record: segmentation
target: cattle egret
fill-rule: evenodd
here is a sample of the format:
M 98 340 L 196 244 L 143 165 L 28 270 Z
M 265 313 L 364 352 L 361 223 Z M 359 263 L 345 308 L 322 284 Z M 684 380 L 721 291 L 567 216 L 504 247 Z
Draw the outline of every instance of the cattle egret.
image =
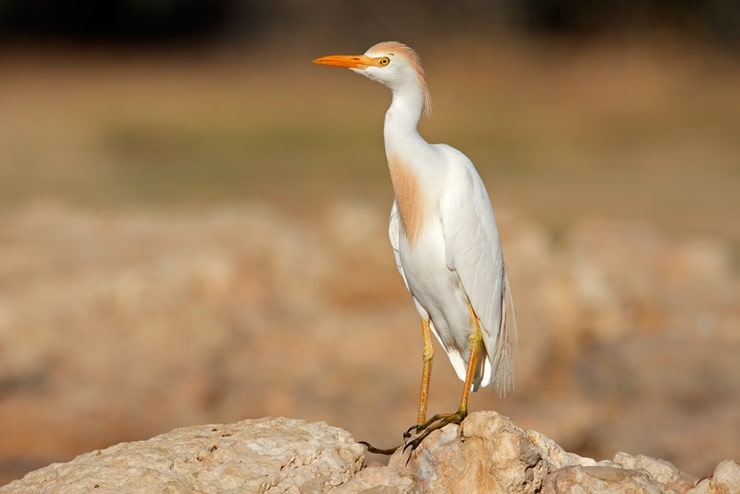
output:
M 467 416 L 470 392 L 492 384 L 501 395 L 513 387 L 516 325 L 499 235 L 492 207 L 484 185 L 471 160 L 455 148 L 444 144 L 429 144 L 418 132 L 417 126 L 423 112 L 430 112 L 430 97 L 419 57 L 410 47 L 398 42 L 380 42 L 361 55 L 332 55 L 313 60 L 317 64 L 344 67 L 386 86 L 392 91 L 392 101 L 385 116 L 384 129 L 385 150 L 395 198 L 390 215 L 389 235 L 398 269 L 420 315 L 423 340 L 423 368 L 416 425 L 410 428 L 405 435 L 408 440 L 413 430 L 416 437 L 405 445 L 414 448 L 433 431 L 451 423 L 459 423 Z M 447 354 L 457 375 L 464 383 L 459 409 L 454 413 L 436 415 L 427 421 L 427 409 L 433 354 L 432 333 Z

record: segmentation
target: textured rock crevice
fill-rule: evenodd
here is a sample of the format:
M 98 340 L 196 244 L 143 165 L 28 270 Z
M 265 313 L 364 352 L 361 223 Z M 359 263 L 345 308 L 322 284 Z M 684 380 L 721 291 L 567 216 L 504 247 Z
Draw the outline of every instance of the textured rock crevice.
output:
M 52 464 L 0 488 L 2 494 L 38 492 L 80 493 L 87 492 L 188 493 L 223 492 L 370 494 L 417 493 L 566 493 L 577 492 L 695 494 L 727 494 L 740 492 L 740 467 L 733 459 L 720 462 L 711 478 L 700 480 L 682 472 L 666 461 L 620 453 L 611 460 L 598 461 L 567 452 L 544 434 L 517 427 L 506 417 L 495 412 L 472 413 L 460 426 L 451 425 L 433 433 L 414 451 L 397 451 L 390 459 L 388 466 L 365 467 L 364 448 L 345 431 L 325 424 L 285 418 L 265 418 L 224 425 L 210 425 L 181 428 L 145 441 L 125 443 L 81 455 L 68 463 Z

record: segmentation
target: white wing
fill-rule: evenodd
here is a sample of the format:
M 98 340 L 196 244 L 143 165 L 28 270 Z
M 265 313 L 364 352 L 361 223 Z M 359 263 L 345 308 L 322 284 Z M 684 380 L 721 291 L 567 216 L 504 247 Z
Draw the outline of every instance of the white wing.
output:
M 480 384 L 486 386 L 493 383 L 499 393 L 503 394 L 514 386 L 514 350 L 516 339 L 516 324 L 508 281 L 506 276 L 500 240 L 492 208 L 484 185 L 473 165 L 466 156 L 449 146 L 439 145 L 450 163 L 449 172 L 439 206 L 446 251 L 446 260 L 448 267 L 456 272 L 468 298 L 480 322 L 487 354 L 484 371 Z

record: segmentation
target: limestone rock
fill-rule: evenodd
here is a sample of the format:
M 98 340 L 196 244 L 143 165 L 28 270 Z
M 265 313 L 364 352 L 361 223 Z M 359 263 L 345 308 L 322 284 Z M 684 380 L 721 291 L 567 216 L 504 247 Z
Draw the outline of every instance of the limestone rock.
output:
M 550 494 L 579 492 L 616 494 L 620 493 L 629 494 L 638 492 L 647 493 L 659 493 L 672 494 L 686 491 L 678 491 L 662 484 L 647 472 L 643 470 L 636 470 L 603 465 L 593 466 L 586 466 L 576 465 L 562 468 L 547 477 L 543 490 L 543 494 Z
M 1 494 L 38 492 L 79 493 L 136 493 L 255 492 L 274 493 L 325 492 L 348 481 L 363 465 L 363 450 L 346 431 L 323 424 L 283 418 L 267 418 L 226 425 L 211 425 L 183 428 L 143 441 L 118 444 L 109 448 L 84 454 L 67 463 L 52 465 L 30 473 L 0 489 Z
M 546 436 L 518 428 L 507 418 L 495 412 L 478 412 L 470 415 L 460 427 L 448 426 L 431 434 L 411 455 L 398 450 L 391 459 L 389 466 L 396 469 L 405 468 L 415 476 L 421 492 L 471 493 L 475 492 L 506 493 L 529 493 L 539 491 L 543 486 L 548 474 L 562 467 L 583 463 L 592 464 L 596 462 L 566 452 Z
M 613 462 L 625 470 L 647 472 L 648 476 L 656 481 L 666 489 L 665 492 L 684 492 L 693 487 L 696 483 L 696 478 L 678 470 L 675 466 L 666 461 L 649 457 L 644 455 L 632 456 L 621 452 L 616 454 Z
M 0 488 L 0 494 L 47 492 L 62 493 L 196 493 L 328 493 L 335 494 L 488 493 L 527 494 L 536 492 L 544 494 L 575 493 L 740 494 L 740 466 L 729 459 L 717 465 L 713 477 L 701 481 L 680 471 L 670 463 L 642 455 L 634 456 L 619 452 L 612 460 L 598 461 L 567 452 L 547 436 L 535 431 L 519 428 L 506 417 L 495 412 L 471 413 L 460 426 L 450 425 L 433 433 L 414 451 L 397 451 L 386 466 L 364 466 L 364 448 L 353 440 L 348 432 L 325 424 L 282 418 L 267 418 L 226 425 L 208 425 L 178 429 L 145 441 L 126 443 L 82 455 L 67 463 L 50 465 Z
M 416 478 L 420 492 L 473 493 L 524 493 L 541 492 L 546 493 L 595 492 L 618 493 L 638 492 L 671 494 L 686 492 L 696 484 L 696 479 L 680 471 L 668 462 L 643 456 L 631 456 L 620 452 L 612 461 L 597 461 L 567 452 L 543 434 L 517 427 L 507 418 L 495 412 L 479 412 L 471 414 L 460 426 L 449 426 L 433 433 L 412 453 L 396 452 L 388 465 L 398 471 L 406 469 Z
M 364 469 L 357 473 L 355 477 L 345 484 L 330 491 L 331 494 L 409 494 L 419 492 L 416 488 L 416 481 L 408 472 L 395 470 L 385 466 L 372 466 Z
M 740 465 L 736 462 L 732 460 L 726 460 L 719 463 L 715 469 L 712 478 L 701 480 L 694 489 L 690 490 L 688 494 L 735 494 L 740 493 Z

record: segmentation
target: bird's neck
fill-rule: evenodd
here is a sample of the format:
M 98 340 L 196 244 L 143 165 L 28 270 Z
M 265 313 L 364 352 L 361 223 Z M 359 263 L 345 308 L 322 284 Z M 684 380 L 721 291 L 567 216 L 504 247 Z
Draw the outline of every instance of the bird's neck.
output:
M 390 106 L 385 115 L 384 134 L 386 153 L 389 158 L 394 155 L 404 154 L 408 148 L 417 146 L 425 142 L 418 132 L 418 125 L 423 109 L 423 94 L 418 88 L 412 87 L 393 90 L 393 98 Z
M 413 244 L 424 228 L 425 218 L 426 190 L 422 178 L 427 175 L 429 162 L 427 158 L 431 146 L 418 134 L 418 125 L 423 107 L 423 93 L 418 90 L 405 92 L 394 91 L 392 103 L 385 116 L 384 133 L 385 147 L 392 184 L 401 221 L 409 241 Z

